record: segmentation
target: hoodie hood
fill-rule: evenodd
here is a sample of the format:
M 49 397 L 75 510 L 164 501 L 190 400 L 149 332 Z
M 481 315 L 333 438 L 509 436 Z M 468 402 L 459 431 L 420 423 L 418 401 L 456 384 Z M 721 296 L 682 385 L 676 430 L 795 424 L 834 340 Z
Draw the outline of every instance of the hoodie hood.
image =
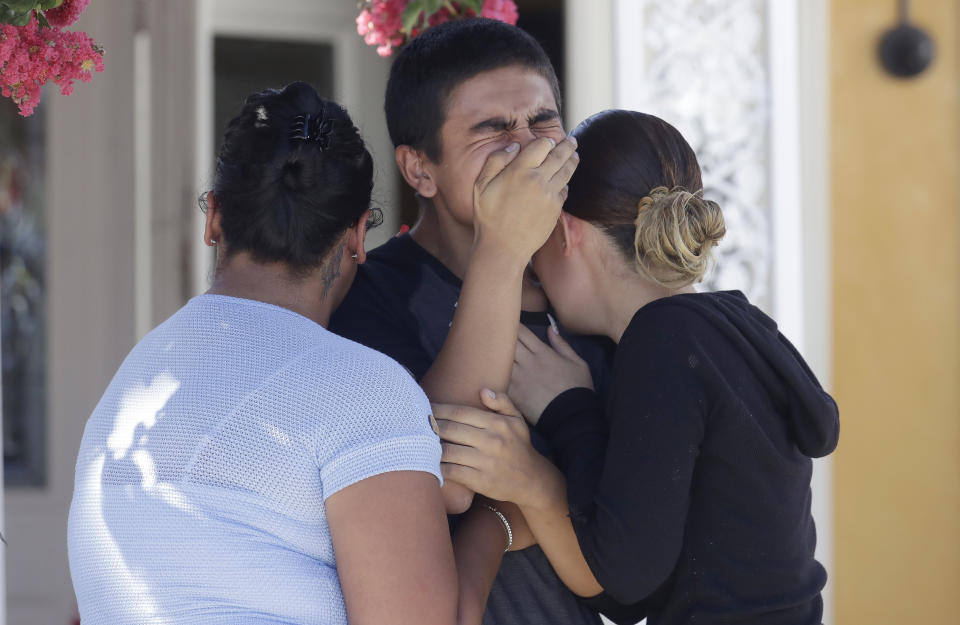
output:
M 674 303 L 694 308 L 714 324 L 743 355 L 751 369 L 761 382 L 781 414 L 786 418 L 788 430 L 798 449 L 806 456 L 817 458 L 831 453 L 837 446 L 839 434 L 838 408 L 832 397 L 826 393 L 797 350 L 779 331 L 775 322 L 754 305 L 739 291 L 704 293 L 689 296 L 681 295 L 670 298 Z

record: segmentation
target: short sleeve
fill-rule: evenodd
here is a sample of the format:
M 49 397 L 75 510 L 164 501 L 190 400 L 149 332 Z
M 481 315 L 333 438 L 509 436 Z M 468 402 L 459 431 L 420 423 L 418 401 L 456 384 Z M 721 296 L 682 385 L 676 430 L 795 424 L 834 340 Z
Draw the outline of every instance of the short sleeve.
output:
M 440 454 L 439 441 L 434 437 L 424 435 L 418 436 L 411 436 L 386 439 L 348 451 L 326 463 L 321 470 L 321 477 L 324 487 L 324 499 L 341 490 L 364 479 L 380 474 L 397 471 L 417 471 L 430 473 L 437 477 L 442 486 L 442 478 L 439 470 Z
M 316 456 L 323 488 L 323 499 L 357 482 L 379 474 L 397 471 L 421 471 L 435 475 L 442 486 L 440 467 L 441 448 L 439 439 L 433 428 L 429 400 L 408 372 L 396 362 L 380 354 L 355 345 L 364 355 L 351 365 L 341 362 L 346 369 L 332 385 L 342 390 L 350 388 L 351 392 L 339 394 L 344 398 L 338 406 L 327 405 L 326 411 L 335 426 L 322 428 L 315 433 Z

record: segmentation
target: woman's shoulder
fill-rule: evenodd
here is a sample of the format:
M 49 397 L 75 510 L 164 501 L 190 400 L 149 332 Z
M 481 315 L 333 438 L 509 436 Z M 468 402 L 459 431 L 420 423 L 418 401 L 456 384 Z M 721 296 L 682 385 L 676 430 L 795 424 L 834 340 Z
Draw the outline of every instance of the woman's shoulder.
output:
M 698 368 L 691 363 L 703 361 L 704 357 L 723 349 L 728 344 L 729 334 L 735 333 L 734 318 L 744 317 L 744 310 L 754 308 L 740 291 L 725 291 L 682 294 L 656 300 L 638 309 L 622 336 L 617 349 L 617 360 L 635 366 L 642 362 L 653 361 L 661 366 L 684 365 L 684 372 L 688 367 L 691 373 Z
M 423 392 L 410 372 L 390 356 L 347 338 L 325 331 L 323 344 L 303 357 L 303 370 L 317 385 L 338 388 L 349 394 L 370 399 L 387 397 L 399 401 L 405 398 L 426 401 Z
M 653 339 L 666 339 L 675 340 L 682 337 L 686 328 L 699 325 L 703 321 L 701 312 L 697 310 L 699 302 L 695 301 L 702 298 L 704 294 L 694 293 L 661 298 L 648 303 L 637 310 L 625 330 L 619 343 L 621 347 L 628 346 L 638 342 L 646 343 Z
M 654 334 L 661 337 L 667 335 L 674 339 L 682 338 L 689 330 L 706 331 L 728 320 L 731 310 L 756 309 L 740 291 L 719 291 L 715 292 L 689 293 L 676 295 L 655 300 L 638 309 L 624 333 L 623 338 L 633 340 Z

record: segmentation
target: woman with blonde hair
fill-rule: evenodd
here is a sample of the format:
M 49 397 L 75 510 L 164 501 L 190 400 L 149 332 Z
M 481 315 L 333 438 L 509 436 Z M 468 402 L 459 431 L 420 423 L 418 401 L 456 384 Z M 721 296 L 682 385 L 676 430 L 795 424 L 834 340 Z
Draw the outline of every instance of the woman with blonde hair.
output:
M 699 293 L 693 287 L 710 267 L 712 250 L 726 232 L 721 207 L 703 197 L 700 169 L 692 149 L 676 129 L 655 116 L 629 111 L 606 111 L 584 121 L 574 132 L 582 162 L 572 179 L 562 218 L 546 244 L 534 255 L 533 266 L 562 324 L 575 333 L 606 335 L 618 345 L 604 398 L 595 393 L 587 368 L 555 330 L 549 333 L 549 346 L 521 327 L 509 397 L 485 391 L 482 399 L 491 411 L 438 405 L 444 449 L 444 475 L 492 498 L 516 502 L 557 573 L 572 590 L 619 623 L 634 623 L 646 616 L 651 625 L 685 623 L 820 624 L 825 570 L 814 558 L 815 530 L 810 508 L 811 458 L 830 454 L 839 439 L 837 406 L 772 320 L 736 291 Z M 533 451 L 521 414 L 554 445 L 560 470 Z

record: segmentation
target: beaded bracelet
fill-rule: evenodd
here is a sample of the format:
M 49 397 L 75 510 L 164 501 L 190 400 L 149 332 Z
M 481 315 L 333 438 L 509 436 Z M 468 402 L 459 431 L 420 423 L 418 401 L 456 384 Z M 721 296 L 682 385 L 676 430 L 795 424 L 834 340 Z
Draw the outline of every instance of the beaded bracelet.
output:
M 503 525 L 507 534 L 508 543 L 504 551 L 504 553 L 508 552 L 512 546 L 513 542 L 513 535 L 511 527 L 505 515 L 494 506 L 486 504 L 480 504 L 485 508 L 491 511 L 499 518 Z

